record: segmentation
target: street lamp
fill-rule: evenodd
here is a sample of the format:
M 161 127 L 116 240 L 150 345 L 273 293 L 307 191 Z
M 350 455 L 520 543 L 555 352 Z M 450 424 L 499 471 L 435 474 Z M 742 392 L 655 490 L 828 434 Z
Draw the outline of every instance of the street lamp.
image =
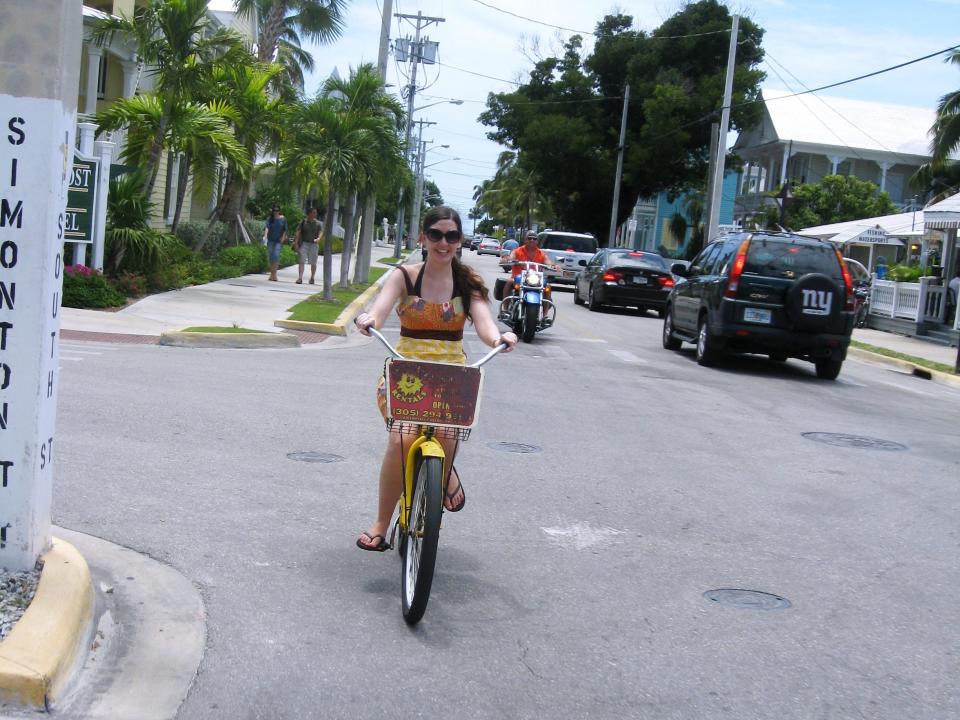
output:
M 453 99 L 451 100 L 445 100 L 439 101 L 422 106 L 414 108 L 413 111 L 414 113 L 427 108 L 432 107 L 443 104 L 462 105 L 464 101 L 457 99 Z

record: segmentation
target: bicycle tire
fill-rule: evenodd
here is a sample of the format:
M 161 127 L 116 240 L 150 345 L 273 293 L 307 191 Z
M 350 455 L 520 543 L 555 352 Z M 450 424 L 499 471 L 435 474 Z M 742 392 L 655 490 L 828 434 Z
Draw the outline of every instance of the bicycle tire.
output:
M 403 619 L 410 625 L 416 624 L 422 617 L 426 609 L 433 580 L 442 511 L 442 458 L 421 455 L 417 461 L 417 467 L 410 509 L 410 516 L 404 545 L 401 589 Z

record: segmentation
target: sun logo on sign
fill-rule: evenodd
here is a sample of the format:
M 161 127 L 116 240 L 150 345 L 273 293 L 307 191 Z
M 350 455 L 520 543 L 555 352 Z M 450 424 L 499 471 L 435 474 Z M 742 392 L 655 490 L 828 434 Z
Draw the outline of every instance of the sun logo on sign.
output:
M 407 373 L 403 373 L 391 391 L 394 398 L 400 401 L 410 403 L 416 403 L 426 397 L 426 391 L 424 390 L 422 381 L 417 377 Z

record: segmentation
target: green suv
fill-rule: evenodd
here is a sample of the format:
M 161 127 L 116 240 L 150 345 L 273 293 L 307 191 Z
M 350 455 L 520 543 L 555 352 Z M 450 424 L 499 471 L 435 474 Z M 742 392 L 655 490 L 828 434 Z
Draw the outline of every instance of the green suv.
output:
M 779 362 L 794 357 L 815 363 L 817 377 L 833 380 L 838 376 L 849 345 L 854 322 L 854 295 L 850 275 L 840 253 L 831 243 L 788 233 L 759 231 L 728 234 L 708 244 L 687 267 L 676 263 L 671 269 L 678 281 L 666 301 L 662 341 L 664 349 L 679 350 L 683 341 L 695 343 L 697 360 L 703 366 L 714 365 L 725 352 L 762 353 Z

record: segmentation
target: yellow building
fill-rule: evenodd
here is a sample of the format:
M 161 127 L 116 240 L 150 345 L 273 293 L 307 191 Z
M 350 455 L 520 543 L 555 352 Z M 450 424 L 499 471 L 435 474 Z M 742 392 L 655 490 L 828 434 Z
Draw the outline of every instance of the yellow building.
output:
M 131 18 L 136 8 L 147 4 L 146 0 L 83 0 L 83 16 L 84 34 L 78 94 L 78 147 L 87 152 L 91 151 L 96 128 L 87 121 L 93 113 L 108 108 L 113 101 L 153 89 L 153 78 L 148 68 L 138 61 L 135 49 L 120 38 L 115 38 L 109 45 L 100 46 L 91 40 L 92 28 L 95 23 L 109 14 Z M 152 197 L 154 216 L 150 224 L 160 230 L 167 230 L 173 221 L 180 170 L 180 162 L 172 162 L 165 151 L 160 163 Z M 241 33 L 252 43 L 256 35 L 256 19 L 242 20 L 233 11 L 207 10 L 212 28 L 227 27 Z M 183 220 L 208 218 L 216 198 L 195 199 L 191 182 L 188 187 L 181 216 Z M 124 133 L 120 132 L 107 138 L 115 143 L 113 162 L 118 164 L 124 141 Z

